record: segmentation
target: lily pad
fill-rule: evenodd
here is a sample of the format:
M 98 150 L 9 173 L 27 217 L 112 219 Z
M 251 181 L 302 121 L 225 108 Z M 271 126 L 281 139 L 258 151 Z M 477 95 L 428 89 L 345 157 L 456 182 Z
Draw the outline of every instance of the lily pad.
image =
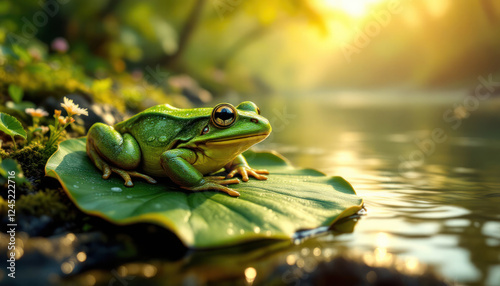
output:
M 134 188 L 123 187 L 123 180 L 117 176 L 113 176 L 108 180 L 101 179 L 101 173 L 91 162 L 85 152 L 85 138 L 68 140 L 61 143 L 58 150 L 49 160 L 46 166 L 46 174 L 58 179 L 73 202 L 84 212 L 101 217 L 117 224 L 128 224 L 142 222 L 158 224 L 174 232 L 186 246 L 196 248 L 205 248 L 226 246 L 259 239 L 290 239 L 300 230 L 331 226 L 340 219 L 357 213 L 362 207 L 362 199 L 356 195 L 350 184 L 340 177 L 330 177 L 312 169 L 296 169 L 290 166 L 285 159 L 273 153 L 258 153 L 249 151 L 245 153 L 250 165 L 256 168 L 266 168 L 271 172 L 267 181 L 251 180 L 230 186 L 242 194 L 238 199 L 222 193 L 214 192 L 186 192 L 165 179 L 154 186 L 136 179 Z

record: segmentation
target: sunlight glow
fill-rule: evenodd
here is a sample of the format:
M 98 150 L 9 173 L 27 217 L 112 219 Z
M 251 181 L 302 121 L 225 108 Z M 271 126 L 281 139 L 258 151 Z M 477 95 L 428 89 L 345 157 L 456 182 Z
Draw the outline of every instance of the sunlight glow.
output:
M 443 16 L 448 9 L 450 5 L 451 4 L 449 0 L 431 1 L 429 0 L 425 3 L 427 4 L 427 8 L 430 14 L 435 17 L 437 18 Z
M 387 248 L 389 246 L 390 238 L 388 234 L 383 232 L 378 232 L 375 239 L 377 247 L 383 248 Z
M 246 280 L 247 280 L 248 284 L 252 284 L 254 281 L 257 275 L 257 273 L 256 269 L 252 267 L 247 267 L 244 272 Z
M 331 9 L 340 10 L 353 17 L 358 18 L 362 17 L 369 13 L 370 7 L 371 5 L 385 1 L 386 0 L 319 0 L 318 3 L 323 6 Z

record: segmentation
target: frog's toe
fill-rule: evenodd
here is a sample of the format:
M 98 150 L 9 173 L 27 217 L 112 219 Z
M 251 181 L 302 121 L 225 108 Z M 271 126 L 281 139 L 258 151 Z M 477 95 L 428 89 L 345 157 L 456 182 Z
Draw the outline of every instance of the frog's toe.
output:
M 125 186 L 129 187 L 133 187 L 134 185 L 133 181 L 132 181 L 131 177 L 136 177 L 141 178 L 145 180 L 149 183 L 153 184 L 157 183 L 157 181 L 151 177 L 141 173 L 134 171 L 128 171 L 114 167 L 109 167 L 110 171 L 110 172 L 114 172 L 121 176 L 125 182 L 124 183 Z M 104 179 L 104 174 L 103 177 Z
M 223 180 L 227 177 L 221 176 L 205 176 L 203 179 L 206 181 L 214 181 Z
M 102 167 L 103 174 L 102 177 L 104 179 L 108 179 L 112 173 L 111 169 L 110 169 L 109 165 L 105 164 L 103 164 Z
M 257 169 L 252 169 L 253 171 L 259 174 L 267 174 L 265 175 L 269 174 L 269 171 L 265 169 L 259 169 L 261 170 Z
M 238 170 L 236 169 L 231 170 L 227 175 L 226 178 L 231 178 L 238 173 Z
M 239 197 L 240 193 L 230 188 L 214 182 L 207 182 L 200 186 L 190 187 L 181 187 L 183 188 L 192 191 L 196 192 L 199 191 L 220 191 L 225 193 L 233 197 Z M 225 180 L 223 181 L 227 181 L 229 180 Z
M 240 183 L 239 179 L 235 178 L 231 179 L 226 179 L 226 177 L 222 176 L 208 176 L 204 177 L 204 179 L 206 182 L 217 183 L 215 184 L 225 185 L 234 184 L 238 184 Z
M 260 174 L 268 174 L 270 173 L 266 170 L 259 170 L 244 166 L 242 166 L 234 169 L 225 177 L 227 178 L 231 178 L 235 176 L 236 174 L 240 174 L 242 176 L 242 180 L 245 182 L 249 181 L 249 175 L 250 175 L 260 180 L 267 180 L 267 176 Z
M 121 176 L 125 182 L 124 183 L 125 186 L 130 187 L 134 186 L 134 185 L 128 172 L 124 170 L 114 167 L 110 167 L 111 171 Z
M 266 170 L 259 170 L 251 169 L 246 171 L 255 178 L 259 180 L 267 180 L 267 176 L 260 174 L 268 174 L 270 173 Z
M 232 197 L 239 197 L 240 195 L 241 194 L 237 191 L 231 188 L 223 186 L 219 186 L 221 187 L 216 189 L 219 191 L 223 191 L 222 192 L 226 193 Z
M 112 171 L 110 167 L 99 155 L 96 151 L 94 145 L 90 142 L 87 146 L 87 152 L 91 160 L 95 165 L 97 168 L 103 172 L 102 178 L 104 179 L 108 179 L 112 173 Z
M 128 171 L 128 174 L 131 176 L 141 178 L 147 181 L 148 183 L 155 184 L 157 183 L 157 181 L 151 177 L 147 175 L 134 171 Z

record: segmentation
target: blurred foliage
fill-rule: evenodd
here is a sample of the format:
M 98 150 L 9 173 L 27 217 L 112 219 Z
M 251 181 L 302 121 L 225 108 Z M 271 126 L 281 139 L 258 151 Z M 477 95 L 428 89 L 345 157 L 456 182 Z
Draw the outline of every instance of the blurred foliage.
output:
M 32 96 L 78 92 L 95 96 L 97 102 L 115 104 L 122 112 L 125 108 L 140 109 L 159 102 L 186 104 L 182 99 L 173 97 L 167 76 L 159 76 L 161 71 L 170 75 L 187 73 L 212 93 L 217 94 L 235 90 L 240 92 L 255 93 L 262 91 L 329 88 L 351 86 L 412 84 L 426 87 L 474 80 L 480 72 L 497 72 L 500 58 L 498 33 L 500 29 L 500 3 L 490 0 L 472 2 L 432 1 L 396 1 L 397 9 L 391 12 L 391 1 L 387 0 L 282 0 L 270 1 L 198 0 L 179 1 L 169 0 L 125 1 L 113 0 L 67 1 L 46 0 L 42 2 L 34 0 L 21 1 L 7 0 L 0 3 L 0 67 L 0 78 L 3 83 L 17 83 Z M 354 46 L 355 52 L 351 57 L 344 54 L 347 46 Z
M 127 107 L 142 109 L 141 102 L 145 101 L 151 105 L 153 101 L 186 104 L 179 99 L 163 94 L 169 91 L 168 81 L 159 76 L 161 68 L 173 73 L 189 73 L 215 93 L 231 89 L 250 91 L 258 87 L 248 70 L 231 67 L 230 63 L 248 46 L 290 22 L 304 22 L 326 35 L 326 24 L 320 12 L 307 0 L 281 0 L 270 3 L 263 1 L 235 1 L 219 0 L 163 1 L 159 0 L 139 1 L 96 0 L 86 1 L 62 1 L 50 0 L 42 2 L 31 0 L 21 2 L 8 0 L 0 3 L 0 40 L 2 44 L 0 53 L 2 70 L 0 77 L 2 83 L 16 83 L 33 96 L 51 94 L 84 93 L 94 95 L 97 102 L 114 104 L 122 111 Z
M 7 190 L 8 180 L 13 180 L 19 185 L 26 183 L 27 181 L 24 175 L 20 165 L 14 160 L 12 159 L 8 159 L 2 160 L 2 158 L 0 158 L 0 186 L 4 186 Z M 9 172 L 14 172 L 14 175 L 9 174 Z
M 104 103 L 112 105 L 123 112 L 128 108 L 132 111 L 137 111 L 159 103 L 170 103 L 183 106 L 188 104 L 181 96 L 167 95 L 160 85 L 150 83 L 140 74 L 115 73 L 113 77 L 95 78 L 86 74 L 83 67 L 76 63 L 73 58 L 65 54 L 47 54 L 42 50 L 32 47 L 21 47 L 17 45 L 10 47 L 4 44 L 0 48 L 0 60 L 3 64 L 0 68 L 0 91 L 3 91 L 0 103 L 5 103 L 7 99 L 7 87 L 14 85 L 22 87 L 26 98 L 34 102 L 41 103 L 44 99 L 52 96 L 60 99 L 65 95 L 74 93 L 83 95 L 97 103 Z M 14 101 L 14 104 L 5 104 L 7 108 L 23 111 L 33 105 Z M 95 60 L 100 62 L 100 59 L 89 57 L 89 61 Z

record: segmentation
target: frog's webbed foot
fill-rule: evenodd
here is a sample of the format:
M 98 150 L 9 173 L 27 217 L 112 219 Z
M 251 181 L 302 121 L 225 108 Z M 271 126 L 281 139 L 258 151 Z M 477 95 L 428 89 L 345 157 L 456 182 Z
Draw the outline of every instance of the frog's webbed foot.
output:
M 249 175 L 253 176 L 254 177 L 259 180 L 267 180 L 267 176 L 264 176 L 270 173 L 266 170 L 262 170 L 254 169 L 248 166 L 244 165 L 239 165 L 241 166 L 235 166 L 229 173 L 226 177 L 227 178 L 231 178 L 235 175 L 239 173 L 242 177 L 243 182 L 247 182 L 249 179 Z M 260 175 L 263 174 L 265 175 Z
M 157 181 L 151 177 L 141 173 L 134 171 L 129 171 L 118 168 L 110 165 L 99 156 L 94 147 L 91 144 L 90 147 L 87 147 L 91 160 L 93 161 L 97 168 L 103 172 L 102 179 L 108 179 L 113 172 L 121 176 L 125 181 L 124 185 L 128 187 L 132 187 L 134 185 L 130 177 L 136 177 L 141 178 L 154 185 Z
M 205 176 L 201 185 L 190 187 L 186 187 L 182 186 L 184 189 L 196 192 L 197 191 L 220 191 L 228 194 L 233 197 L 239 197 L 240 193 L 235 190 L 225 186 L 231 184 L 237 184 L 241 182 L 237 178 L 231 179 L 227 179 L 223 176 Z

